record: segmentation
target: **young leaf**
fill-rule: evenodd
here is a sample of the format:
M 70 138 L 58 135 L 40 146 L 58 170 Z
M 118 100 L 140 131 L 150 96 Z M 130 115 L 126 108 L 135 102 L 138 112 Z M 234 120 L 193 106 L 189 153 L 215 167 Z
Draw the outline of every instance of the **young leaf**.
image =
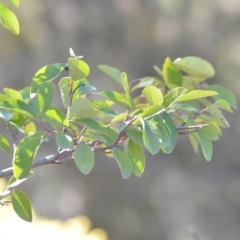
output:
M 127 149 L 127 153 L 129 157 L 131 160 L 132 167 L 132 171 L 136 176 L 140 177 L 142 174 L 145 168 L 145 158 L 144 153 L 141 147 L 135 143 L 131 140 L 129 140 Z
M 183 71 L 189 75 L 200 78 L 211 78 L 215 75 L 215 71 L 211 64 L 205 60 L 201 58 L 189 56 L 190 57 L 185 57 L 181 59 L 177 59 L 174 61 L 174 65 L 179 69 L 182 71 Z
M 97 106 L 94 105 L 91 101 L 87 99 L 81 98 L 82 99 L 77 99 L 72 105 L 70 109 L 70 118 L 72 118 L 76 117 L 85 119 L 88 118 L 92 118 L 96 116 L 97 116 L 98 110 Z
M 13 170 L 14 176 L 18 179 L 26 178 L 31 170 L 32 166 L 33 160 L 42 141 L 44 132 L 37 132 L 35 133 L 27 136 L 21 140 L 16 149 L 14 153 L 13 160 Z
M 175 87 L 181 87 L 183 79 L 182 80 L 182 75 L 178 69 L 173 63 L 170 58 L 166 58 L 165 62 L 164 63 L 162 72 L 163 76 L 163 78 L 168 87 L 172 88 Z
M 81 144 L 77 146 L 74 155 L 74 159 L 77 166 L 80 171 L 84 174 L 88 174 L 92 169 L 94 165 L 94 154 L 90 146 L 85 143 L 81 143 Z
M 218 93 L 214 91 L 204 90 L 192 90 L 194 91 L 190 91 L 185 94 L 179 98 L 178 98 L 177 102 L 187 101 L 197 99 L 213 96 L 219 95 L 218 94 Z
M 73 146 L 73 142 L 71 137 L 67 135 L 62 132 L 58 132 L 55 136 L 56 140 L 56 142 L 59 148 L 62 149 L 71 149 Z
M 171 90 L 166 94 L 168 95 L 165 95 L 163 103 L 163 106 L 167 108 L 168 107 L 175 102 L 179 100 L 179 98 L 185 94 L 188 90 L 186 88 L 180 87 L 179 88 L 175 88 Z
M 128 78 L 126 74 L 127 73 L 122 73 L 121 76 L 122 85 L 123 85 L 125 92 L 126 98 L 131 107 L 132 109 L 134 105 L 133 106 L 133 101 L 131 97 L 130 91 Z
M 145 97 L 147 101 L 150 105 L 162 105 L 163 101 L 163 97 L 162 93 L 160 89 L 153 86 L 148 86 L 144 88 L 142 92 Z
M 23 192 L 18 190 L 14 190 L 12 193 L 12 202 L 13 208 L 17 215 L 22 219 L 28 222 L 32 222 L 32 210 L 30 201 L 27 195 Z
M 200 143 L 202 150 L 204 156 L 207 161 L 210 161 L 212 156 L 213 150 L 212 142 L 203 134 L 202 133 L 198 133 L 198 135 Z
M 0 135 L 0 148 L 7 153 L 10 153 L 10 146 L 8 141 L 4 136 Z
M 88 76 L 90 72 L 90 69 L 87 63 L 83 61 L 76 58 L 72 58 L 72 57 L 68 59 L 68 64 L 69 74 L 72 80 L 78 80 L 84 78 Z
M 124 152 L 121 150 L 117 148 L 114 148 L 112 151 L 112 153 L 114 157 L 117 161 L 121 170 L 122 176 L 125 180 L 126 179 L 131 175 L 132 168 L 131 164 L 131 160 L 129 156 Z
M 2 25 L 4 27 L 9 30 L 13 33 L 17 35 L 18 35 L 20 31 L 19 24 L 18 20 L 15 14 L 3 4 L 0 1 L 0 22 Z
M 114 91 L 104 91 L 100 93 L 102 94 L 101 95 L 107 98 L 113 102 L 118 104 L 123 107 L 129 110 L 131 110 L 131 107 L 124 97 L 119 93 Z
M 117 82 L 122 85 L 121 73 L 118 69 L 105 65 L 98 65 L 98 68 L 107 75 L 111 78 Z
M 37 93 L 37 99 L 38 109 L 41 114 L 45 113 L 49 108 L 51 105 L 55 90 L 55 86 L 51 82 L 47 82 L 42 84 L 38 92 Z
M 159 140 L 157 136 L 159 131 L 157 126 L 152 122 L 144 120 L 145 119 L 140 119 L 141 123 L 142 123 L 143 133 L 143 139 L 144 145 L 151 154 L 154 155 L 158 153 L 160 149 L 161 146 Z
M 64 63 L 55 63 L 57 64 L 53 64 L 47 65 L 42 68 L 34 75 L 31 85 L 31 98 L 33 98 L 39 89 L 42 84 L 46 82 L 50 82 L 54 80 L 64 69 L 66 66 L 66 64 Z
M 62 127 L 69 127 L 69 122 L 67 118 L 65 113 L 59 109 L 55 108 L 51 108 L 43 115 L 43 119 L 48 122 L 54 125 Z

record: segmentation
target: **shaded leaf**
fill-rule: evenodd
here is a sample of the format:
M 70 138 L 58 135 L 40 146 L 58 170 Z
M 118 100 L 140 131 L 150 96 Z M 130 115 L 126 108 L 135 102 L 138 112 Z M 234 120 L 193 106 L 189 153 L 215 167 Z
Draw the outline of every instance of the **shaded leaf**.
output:
M 128 128 L 126 133 L 129 138 L 130 139 L 135 143 L 138 145 L 142 146 L 144 145 L 143 140 L 143 133 L 142 131 L 137 129 L 134 127 L 130 127 Z
M 23 182 L 25 181 L 34 175 L 32 171 L 31 171 L 26 178 L 20 179 L 16 179 L 15 176 L 12 176 L 9 181 L 7 185 L 7 188 L 13 188 L 19 185 Z
M 98 65 L 98 68 L 104 73 L 117 82 L 122 85 L 121 73 L 118 69 L 105 65 Z
M 207 161 L 210 161 L 212 157 L 213 149 L 212 143 L 204 134 L 200 133 L 198 133 L 198 135 L 200 143 L 202 150 L 204 156 Z
M 57 145 L 60 149 L 71 149 L 73 147 L 73 143 L 72 138 L 68 135 L 67 135 L 62 132 L 58 132 L 55 136 L 56 141 Z
M 199 132 L 206 136 L 208 139 L 214 141 L 219 140 L 219 136 L 214 128 L 210 126 L 206 126 L 208 127 L 205 127 L 199 130 Z

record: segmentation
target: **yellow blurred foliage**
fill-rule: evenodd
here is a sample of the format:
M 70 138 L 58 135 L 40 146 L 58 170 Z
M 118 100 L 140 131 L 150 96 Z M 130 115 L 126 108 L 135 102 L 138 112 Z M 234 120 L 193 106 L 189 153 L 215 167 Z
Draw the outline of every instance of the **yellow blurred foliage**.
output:
M 33 213 L 34 218 L 33 223 L 29 223 L 22 220 L 17 216 L 12 207 L 10 203 L 9 206 L 0 206 L 0 240 L 14 239 L 35 240 L 50 239 L 67 240 L 65 239 L 73 240 L 77 239 L 86 240 L 107 240 L 108 238 L 107 233 L 102 229 L 95 229 L 91 230 L 91 222 L 89 218 L 85 216 L 79 216 L 69 219 L 65 221 L 55 220 L 45 218 L 37 217 L 35 213 Z M 0 191 L 4 191 L 6 186 L 6 182 L 4 179 L 0 179 Z

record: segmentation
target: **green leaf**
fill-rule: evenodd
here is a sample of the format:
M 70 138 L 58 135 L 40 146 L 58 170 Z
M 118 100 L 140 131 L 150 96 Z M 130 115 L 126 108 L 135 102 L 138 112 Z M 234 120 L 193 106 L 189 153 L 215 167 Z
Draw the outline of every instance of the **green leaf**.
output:
M 121 73 L 118 69 L 105 65 L 98 65 L 98 68 L 104 73 L 117 82 L 122 85 Z
M 121 170 L 122 176 L 125 180 L 126 179 L 131 175 L 132 168 L 131 164 L 131 160 L 129 156 L 124 152 L 121 150 L 117 148 L 114 148 L 112 151 L 112 153 L 115 159 L 116 159 Z
M 76 122 L 87 128 L 89 128 L 93 130 L 102 134 L 106 133 L 105 132 L 105 128 L 98 122 L 91 119 L 75 119 L 74 122 Z
M 166 94 L 168 95 L 165 95 L 163 103 L 163 106 L 167 108 L 168 107 L 175 102 L 179 100 L 179 98 L 181 98 L 187 91 L 187 89 L 182 87 L 178 87 L 180 88 L 175 88 L 171 90 Z
M 33 98 L 39 89 L 42 84 L 46 82 L 50 82 L 54 80 L 64 69 L 66 66 L 66 64 L 64 63 L 55 63 L 57 64 L 53 64 L 47 65 L 42 68 L 34 75 L 31 85 L 31 98 Z
M 168 135 L 169 136 L 170 142 L 169 146 L 166 147 L 162 146 L 162 150 L 167 154 L 171 153 L 175 147 L 177 141 L 178 135 L 177 129 L 175 124 L 174 122 L 167 112 L 163 112 L 161 115 L 163 120 L 164 125 L 162 125 L 163 127 L 166 131 Z
M 72 80 L 78 80 L 84 78 L 88 76 L 90 72 L 90 69 L 87 63 L 83 61 L 76 58 L 72 58 L 72 57 L 68 59 L 68 64 L 69 74 Z
M 190 133 L 192 134 L 188 134 L 189 139 L 194 151 L 196 154 L 199 153 L 199 147 L 200 143 L 199 138 L 197 133 Z
M 220 108 L 227 111 L 232 112 L 230 104 L 226 101 L 222 99 L 217 100 L 214 104 L 216 106 L 219 108 Z
M 67 135 L 62 132 L 58 132 L 55 136 L 57 145 L 60 149 L 71 149 L 73 147 L 73 143 L 72 138 L 68 135 Z
M 153 86 L 148 86 L 144 88 L 142 92 L 145 97 L 147 101 L 150 105 L 162 105 L 163 101 L 163 97 L 162 93 L 160 89 Z
M 216 131 L 215 129 L 214 131 L 214 128 L 210 126 L 206 126 L 208 127 L 205 127 L 199 130 L 199 132 L 206 136 L 209 140 L 215 141 L 219 140 L 219 137 Z
M 210 161 L 212 157 L 213 149 L 212 143 L 204 134 L 200 133 L 198 133 L 198 135 L 200 143 L 202 150 L 204 156 L 207 161 Z
M 202 90 L 192 90 L 194 91 L 190 91 L 185 94 L 179 98 L 178 98 L 177 102 L 187 101 L 197 99 L 213 96 L 219 95 L 218 94 L 218 93 L 214 91 Z
M 90 85 L 87 79 L 85 78 L 80 80 L 79 79 L 78 87 L 78 91 L 79 95 L 86 95 L 93 91 L 96 91 L 96 88 L 94 86 Z
M 9 30 L 13 33 L 17 35 L 18 35 L 20 31 L 19 24 L 18 20 L 15 14 L 3 4 L 1 2 L 0 4 L 0 22 L 3 26 L 4 27 Z
M 80 171 L 84 174 L 88 174 L 92 169 L 94 165 L 94 154 L 91 148 L 85 143 L 81 143 L 81 144 L 77 146 L 74 155 L 74 159 L 77 166 Z
M 211 105 L 209 106 L 205 109 L 209 112 L 219 120 L 220 120 L 220 121 L 224 126 L 229 128 L 230 126 L 228 122 L 225 117 L 224 117 L 219 109 L 219 108 L 214 105 Z
M 134 106 L 132 98 L 130 92 L 128 77 L 127 77 L 126 73 L 122 73 L 121 76 L 122 85 L 123 85 L 125 92 L 126 98 L 128 102 L 131 107 L 132 110 Z
M 0 135 L 0 148 L 7 153 L 10 153 L 10 146 L 8 141 L 4 136 Z
M 17 114 L 32 118 L 38 118 L 38 114 L 36 110 L 37 109 L 32 108 L 29 104 L 27 104 L 23 101 L 15 99 L 9 99 L 11 100 L 7 100 L 0 103 L 0 107 L 8 110 L 13 113 L 17 113 Z
M 160 113 L 164 108 L 162 105 L 152 105 L 154 106 L 150 106 L 145 109 L 144 109 L 143 113 L 138 116 L 141 116 L 142 118 L 146 118 L 152 116 L 153 116 Z
M 82 98 L 81 99 L 77 99 L 72 105 L 70 109 L 70 118 L 76 117 L 80 118 L 84 118 L 84 119 L 88 118 L 92 118 L 98 115 L 98 110 L 97 106 L 93 104 L 90 100 Z
M 204 85 L 204 87 L 205 89 L 212 90 L 218 93 L 218 95 L 216 96 L 218 99 L 222 99 L 226 101 L 235 109 L 237 109 L 237 102 L 235 97 L 233 93 L 228 89 L 227 89 L 224 87 L 220 85 L 215 85 L 207 86 L 209 85 Z
M 34 175 L 35 174 L 31 171 L 26 178 L 20 179 L 16 179 L 15 176 L 12 176 L 9 181 L 7 185 L 8 190 L 9 188 L 13 188 L 19 185 L 23 182 L 25 181 Z
M 3 90 L 6 95 L 9 99 L 17 99 L 22 100 L 22 96 L 20 92 L 14 89 L 8 88 L 4 88 Z
M 192 76 L 200 78 L 211 78 L 215 75 L 215 71 L 211 64 L 205 60 L 201 58 L 191 56 L 182 58 L 174 60 L 174 65 L 179 69 L 184 72 Z
M 13 117 L 13 115 L 9 112 L 6 110 L 0 107 L 0 118 L 4 119 L 8 121 L 12 119 Z
M 99 100 L 94 100 L 91 102 L 99 108 L 99 111 L 101 111 L 106 114 L 110 115 L 114 115 L 115 117 L 116 113 L 109 104 L 103 101 Z
M 65 113 L 59 109 L 55 108 L 51 108 L 43 115 L 43 119 L 48 122 L 54 125 L 62 127 L 69 127 L 69 122 L 67 118 Z
M 42 84 L 38 92 L 37 93 L 37 99 L 38 109 L 41 114 L 45 113 L 49 108 L 51 105 L 54 95 L 55 91 L 55 87 L 54 84 L 50 83 L 51 82 L 47 82 Z
M 121 113 L 117 115 L 114 117 L 113 118 L 111 121 L 111 126 L 115 125 L 115 124 L 123 122 L 126 118 L 127 120 L 128 114 L 127 112 L 123 112 L 125 113 Z
M 19 0 L 9 0 L 9 1 L 14 7 L 18 8 L 19 4 Z
M 178 87 L 182 86 L 182 80 L 183 82 L 182 75 L 178 69 L 173 63 L 170 58 L 166 58 L 165 62 L 164 63 L 162 72 L 163 76 L 163 78 L 168 87 L 172 88 L 174 87 Z
M 129 110 L 131 110 L 131 107 L 127 101 L 120 93 L 113 91 L 104 91 L 100 93 L 102 94 L 101 95 L 107 98 L 113 102 L 118 104 L 123 107 Z
M 22 219 L 28 222 L 32 222 L 32 210 L 30 201 L 27 195 L 23 192 L 18 190 L 14 190 L 12 193 L 12 202 L 13 208 L 17 215 Z
M 14 176 L 18 179 L 26 178 L 31 170 L 33 161 L 34 158 L 41 143 L 42 143 L 44 132 L 37 132 L 35 133 L 27 136 L 21 140 L 16 149 L 14 153 L 13 160 L 13 170 Z
M 132 171 L 136 176 L 140 177 L 142 174 L 145 168 L 145 162 L 146 164 L 144 153 L 139 145 L 138 145 L 131 140 L 129 140 L 127 149 L 127 153 L 130 159 L 131 159 Z
M 134 87 L 133 86 L 131 90 L 132 92 L 140 88 L 142 88 L 152 85 L 154 85 L 156 79 L 152 77 L 144 77 L 146 78 L 139 79 L 139 83 L 137 83 Z
M 144 120 L 145 119 L 140 119 L 141 123 L 142 123 L 143 131 L 143 139 L 144 145 L 150 153 L 154 155 L 158 153 L 160 149 L 161 146 L 159 140 L 157 136 L 159 131 L 157 125 L 152 122 Z
M 144 145 L 143 140 L 143 132 L 139 130 L 134 127 L 130 127 L 128 128 L 126 133 L 130 140 L 131 140 L 138 145 L 142 146 Z

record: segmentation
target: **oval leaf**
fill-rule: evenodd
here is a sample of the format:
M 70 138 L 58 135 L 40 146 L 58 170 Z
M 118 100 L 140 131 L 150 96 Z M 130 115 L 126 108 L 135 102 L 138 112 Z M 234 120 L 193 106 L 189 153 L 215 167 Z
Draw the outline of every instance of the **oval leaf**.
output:
M 188 92 L 179 98 L 178 97 L 177 102 L 187 101 L 197 99 L 213 96 L 219 95 L 218 94 L 218 93 L 214 91 L 204 90 L 194 90 L 189 92 Z
M 69 127 L 69 122 L 67 118 L 65 113 L 59 109 L 55 108 L 50 108 L 43 116 L 44 120 L 54 125 L 62 127 Z
M 212 143 L 204 134 L 200 133 L 198 133 L 200 143 L 202 150 L 204 156 L 207 161 L 210 161 L 212 157 L 213 149 Z
M 124 152 L 117 148 L 114 148 L 112 151 L 112 153 L 115 159 L 116 159 L 121 170 L 122 176 L 125 180 L 126 179 L 131 175 L 132 168 L 131 164 L 131 160 L 128 155 Z
M 30 201 L 27 195 L 23 192 L 18 190 L 14 190 L 12 194 L 12 202 L 13 208 L 17 215 L 22 219 L 28 222 L 32 222 L 32 210 Z
M 188 57 L 183 57 L 185 58 L 175 60 L 174 65 L 178 67 L 177 68 L 192 76 L 200 78 L 211 78 L 215 75 L 215 71 L 211 64 L 207 61 L 201 58 L 190 56 Z
M 144 88 L 142 92 L 145 97 L 147 101 L 150 105 L 162 105 L 163 101 L 163 96 L 161 90 L 159 88 L 152 86 L 148 86 Z
M 68 64 L 69 74 L 72 80 L 78 80 L 84 78 L 88 76 L 90 72 L 90 69 L 87 63 L 83 61 L 76 58 L 72 58 L 72 57 L 68 59 Z
M 92 169 L 94 165 L 94 154 L 91 148 L 87 144 L 83 143 L 79 145 L 76 148 L 74 155 L 74 159 L 77 166 L 80 171 L 84 174 L 88 174 Z
M 66 135 L 62 132 L 58 132 L 55 137 L 56 138 L 56 142 L 59 148 L 62 149 L 71 149 L 73 146 L 72 138 L 70 136 Z

